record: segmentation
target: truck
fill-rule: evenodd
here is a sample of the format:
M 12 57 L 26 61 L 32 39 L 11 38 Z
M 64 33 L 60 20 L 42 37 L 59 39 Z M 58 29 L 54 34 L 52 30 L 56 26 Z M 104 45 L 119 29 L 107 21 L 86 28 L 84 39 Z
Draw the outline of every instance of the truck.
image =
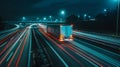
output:
M 73 34 L 72 36 L 73 31 L 72 27 L 73 29 L 73 25 L 69 25 L 61 24 L 51 24 L 47 25 L 47 26 L 46 30 L 47 28 L 47 33 L 51 34 L 52 35 L 58 39 L 60 40 L 58 41 L 62 41 L 73 40 Z

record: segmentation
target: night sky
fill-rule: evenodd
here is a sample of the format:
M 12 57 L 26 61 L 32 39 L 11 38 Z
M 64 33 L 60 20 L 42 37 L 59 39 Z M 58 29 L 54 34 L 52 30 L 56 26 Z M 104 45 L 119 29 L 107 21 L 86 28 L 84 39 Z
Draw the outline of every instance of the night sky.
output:
M 103 11 L 105 8 L 110 9 L 114 9 L 116 6 L 116 2 L 113 0 L 0 0 L 0 17 L 4 18 L 5 19 L 9 19 L 16 18 L 24 16 L 48 16 L 50 15 L 57 16 L 59 15 L 59 11 L 61 10 L 65 10 L 66 12 L 66 16 L 73 14 L 77 15 L 81 15 L 85 14 L 85 13 L 93 16 Z

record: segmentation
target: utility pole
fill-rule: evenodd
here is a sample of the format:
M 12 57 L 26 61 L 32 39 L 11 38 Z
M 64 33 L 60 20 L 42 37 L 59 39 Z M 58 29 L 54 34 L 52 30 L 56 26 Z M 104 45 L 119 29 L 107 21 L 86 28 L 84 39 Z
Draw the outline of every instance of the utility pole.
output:
M 120 11 L 119 13 L 120 9 L 120 1 L 118 0 L 117 3 L 117 16 L 116 29 L 116 36 L 120 35 L 119 34 L 119 15 Z

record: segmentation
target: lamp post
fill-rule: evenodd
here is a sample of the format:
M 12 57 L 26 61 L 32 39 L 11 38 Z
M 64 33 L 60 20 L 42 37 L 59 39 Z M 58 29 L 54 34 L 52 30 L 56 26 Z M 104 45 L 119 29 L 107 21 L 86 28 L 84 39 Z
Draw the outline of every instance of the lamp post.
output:
M 65 12 L 66 11 L 62 10 L 61 9 L 60 14 L 62 17 L 62 21 L 66 20 L 65 19 L 64 16 L 65 18 Z
M 46 22 L 47 18 L 45 16 L 43 19 L 43 22 Z
M 119 33 L 119 13 L 120 9 L 119 11 L 120 7 L 120 1 L 118 0 L 117 1 L 117 15 L 116 28 L 116 34 L 118 37 Z
M 84 14 L 84 21 L 86 21 L 87 15 L 88 14 Z
M 50 22 L 52 22 L 52 16 L 49 16 Z
M 22 17 L 22 21 L 25 21 L 26 19 L 26 17 Z
M 104 11 L 104 15 L 107 16 L 107 11 L 109 10 L 105 9 L 102 11 Z

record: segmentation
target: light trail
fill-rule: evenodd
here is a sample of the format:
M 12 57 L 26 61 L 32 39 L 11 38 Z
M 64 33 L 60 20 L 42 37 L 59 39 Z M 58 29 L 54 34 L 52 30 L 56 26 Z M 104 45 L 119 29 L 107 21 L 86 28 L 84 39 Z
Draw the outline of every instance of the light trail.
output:
M 68 65 L 63 59 L 57 52 L 58 51 L 54 51 L 56 50 L 49 44 L 50 43 L 43 38 L 45 37 L 42 37 L 47 44 L 52 50 L 60 60 L 65 66 L 66 67 L 70 67 Z M 40 36 L 40 32 L 37 31 L 39 34 Z M 40 31 L 40 30 L 39 29 L 39 31 Z
M 16 38 L 12 40 L 12 39 L 9 41 L 0 53 L 1 56 L 13 43 L 19 38 L 15 37 L 13 38 Z M 18 35 L 18 37 L 19 37 L 19 36 Z
M 15 56 L 22 45 L 23 41 L 24 41 L 25 35 L 24 36 L 20 43 L 15 51 L 15 52 L 11 59 L 8 63 L 7 67 L 11 67 L 10 66 L 12 62 L 15 57 Z
M 32 44 L 32 37 L 31 26 L 30 29 L 29 33 L 30 33 L 29 39 L 30 41 L 29 50 L 28 57 L 29 55 L 28 59 L 28 63 L 27 66 L 30 67 L 30 63 L 31 59 L 29 58 L 31 58 L 31 54 Z
M 85 36 L 77 35 L 76 34 L 77 37 L 88 40 L 89 41 L 97 43 L 111 48 L 115 50 L 120 50 L 120 47 L 116 45 L 112 45 L 114 44 L 111 45 L 110 43 L 107 42 L 107 43 L 101 41 L 97 39 L 93 39 Z M 110 53 L 113 53 L 114 52 L 114 54 L 119 55 L 115 52 L 114 51 Z
M 8 42 L 4 42 L 1 46 L 0 44 L 0 48 L 6 45 L 7 43 Z
M 95 67 L 98 67 L 97 65 L 99 65 L 100 67 L 103 67 L 103 65 L 102 65 L 96 61 L 88 56 L 87 56 L 79 51 L 78 51 L 72 47 L 72 50 L 71 47 L 67 46 L 68 44 L 63 43 L 63 45 L 66 45 L 68 48 L 80 56 L 83 57 L 86 60 L 91 63 L 91 64 L 94 65 Z M 53 39 L 58 40 L 58 39 L 55 38 L 55 37 L 51 36 Z M 92 60 L 90 61 L 90 60 Z M 91 62 L 91 61 L 93 61 Z M 96 65 L 96 64 L 98 64 Z M 70 45 L 70 44 L 69 45 Z M 78 54 L 79 53 L 79 54 Z M 93 63 L 94 62 L 94 63 Z
M 20 30 L 18 30 L 16 31 L 11 34 L 0 40 L 0 44 L 1 44 L 10 38 L 18 32 Z
M 12 51 L 6 61 L 7 63 L 11 57 L 12 57 L 13 53 Z
M 18 42 L 23 36 L 25 34 L 26 30 L 24 30 L 24 31 L 21 35 L 17 40 L 8 51 L 4 57 L 3 57 L 1 61 L 0 59 L 0 64 L 3 62 L 8 55 Z
M 74 39 L 76 41 L 80 42 L 80 43 L 84 43 L 86 46 L 90 46 L 93 47 L 93 49 L 97 49 L 97 51 L 103 53 L 104 52 L 104 54 L 106 54 L 107 56 L 111 56 L 113 58 L 114 57 L 116 58 L 117 61 L 119 56 L 120 57 L 120 55 L 115 53 L 93 45 L 94 45 L 77 39 Z M 100 51 L 99 51 L 100 50 Z M 102 52 L 101 51 L 102 51 Z
M 82 32 L 73 31 L 73 34 L 75 34 L 79 36 L 80 35 L 88 37 L 101 41 L 109 43 L 113 43 L 120 46 L 119 43 L 120 45 L 120 39 L 117 39 L 104 36 L 97 35 L 93 34 L 95 35 L 91 34 Z
M 120 66 L 120 62 L 105 55 L 93 50 L 92 49 L 82 45 L 76 42 L 72 41 L 71 43 L 80 48 L 86 51 L 87 52 L 91 53 L 92 55 L 96 56 L 105 61 L 115 66 Z
M 22 48 L 18 57 L 16 62 L 15 67 L 18 67 L 19 63 L 20 60 L 23 53 L 24 48 L 26 44 L 28 37 L 30 33 L 28 32 L 26 33 L 27 35 L 23 43 Z M 29 31 L 29 30 L 28 29 L 28 31 Z

